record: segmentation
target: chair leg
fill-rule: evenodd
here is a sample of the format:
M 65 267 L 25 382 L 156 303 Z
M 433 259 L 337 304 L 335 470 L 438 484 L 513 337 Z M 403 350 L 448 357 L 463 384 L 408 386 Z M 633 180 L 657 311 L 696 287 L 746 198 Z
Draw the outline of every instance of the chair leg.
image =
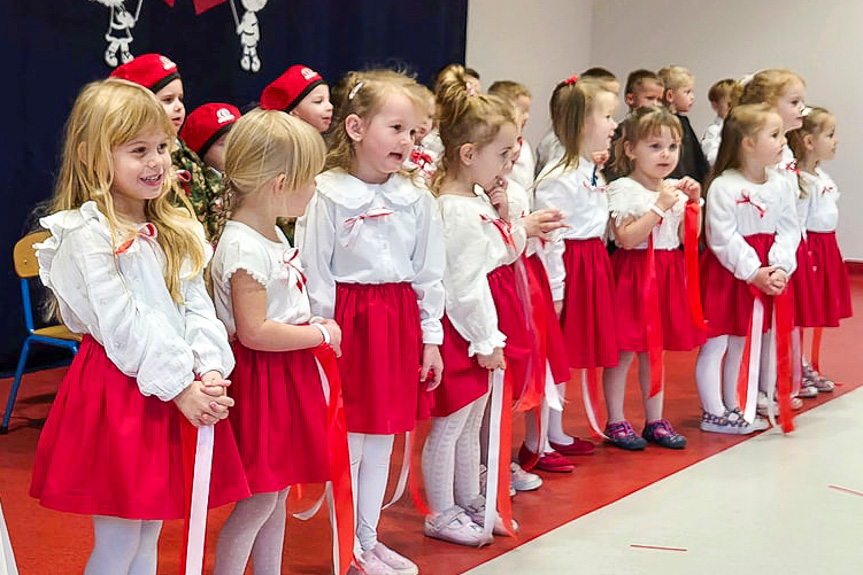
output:
M 7 403 L 7 405 L 0 428 L 0 434 L 4 434 L 8 433 L 8 426 L 11 416 L 12 411 L 23 374 L 29 352 L 29 347 L 32 340 L 28 337 L 23 344 L 12 386 Z

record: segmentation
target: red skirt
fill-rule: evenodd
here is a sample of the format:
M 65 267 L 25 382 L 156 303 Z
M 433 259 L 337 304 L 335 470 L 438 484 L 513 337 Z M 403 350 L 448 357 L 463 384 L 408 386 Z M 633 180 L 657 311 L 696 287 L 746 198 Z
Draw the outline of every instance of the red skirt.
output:
M 419 311 L 416 294 L 409 283 L 368 284 L 340 284 L 336 287 L 335 319 L 342 328 L 342 355 L 339 359 L 339 368 L 342 380 L 347 428 L 349 432 L 372 434 L 396 434 L 414 430 L 418 419 L 428 418 L 430 409 L 430 394 L 425 391 L 426 383 L 420 381 L 422 342 Z
M 490 289 L 498 315 L 498 328 L 506 337 L 504 352 L 508 369 L 513 374 L 514 386 L 513 396 L 517 398 L 522 394 L 529 372 L 529 365 L 533 342 L 530 329 L 523 306 L 517 292 L 517 280 L 513 264 L 498 267 L 487 276 Z M 479 365 L 476 356 L 468 357 L 468 343 L 444 317 L 444 343 L 441 349 L 444 366 L 443 382 L 434 390 L 434 400 L 433 417 L 443 417 L 449 415 L 479 398 L 489 391 L 489 371 Z
M 702 344 L 705 338 L 703 330 L 696 328 L 690 310 L 687 293 L 683 251 L 675 250 L 655 250 L 656 271 L 662 333 L 663 349 L 671 351 L 688 351 Z M 614 308 L 616 312 L 618 343 L 620 351 L 648 352 L 644 307 L 644 286 L 648 251 L 639 249 L 618 249 L 611 257 L 615 280 Z
M 554 305 L 546 269 L 542 262 L 537 254 L 533 255 L 525 259 L 526 272 L 535 279 L 540 292 L 539 297 L 534 296 L 531 301 L 535 314 L 540 313 L 545 317 L 545 334 L 547 359 L 555 383 L 564 383 L 570 380 L 570 369 L 567 351 L 560 323 L 554 310 Z
M 619 353 L 614 297 L 615 291 L 614 275 L 606 246 L 598 237 L 586 240 L 566 240 L 564 258 L 566 277 L 563 308 L 560 319 L 571 368 L 581 368 L 612 367 L 617 365 Z
M 269 352 L 252 350 L 235 341 L 233 348 L 238 363 L 231 377 L 232 384 L 229 390 L 236 403 L 229 415 L 251 492 L 256 493 L 279 491 L 294 484 L 322 482 L 330 480 L 326 420 L 326 405 L 320 377 L 314 357 L 310 349 L 285 352 Z
M 806 239 L 801 239 L 796 254 L 797 267 L 790 279 L 793 290 L 794 320 L 796 326 L 816 326 L 821 324 L 823 313 L 820 295 L 823 289 L 818 278 L 810 247 Z
M 60 511 L 141 520 L 163 520 L 178 519 L 184 516 L 184 474 L 180 430 L 182 414 L 173 403 L 140 394 L 135 378 L 124 375 L 108 358 L 103 347 L 87 334 L 60 387 L 37 445 L 30 493 L 46 507 Z M 230 421 L 215 424 L 215 441 L 209 500 L 209 506 L 213 508 L 250 496 Z
M 748 333 L 756 290 L 745 281 L 735 278 L 732 272 L 725 268 L 709 249 L 701 258 L 701 292 L 704 315 L 707 325 L 707 336 L 712 338 L 721 335 L 731 335 L 745 337 Z M 754 248 L 764 266 L 768 265 L 768 255 L 775 238 L 772 234 L 754 234 L 743 238 Z M 764 333 L 770 328 L 772 321 L 773 298 L 764 297 Z
M 851 317 L 853 313 L 852 309 L 849 278 L 847 268 L 840 251 L 836 238 L 835 232 L 819 232 L 807 231 L 808 254 L 810 266 L 809 274 L 811 303 L 807 308 L 811 315 L 801 317 L 799 307 L 796 308 L 796 325 L 807 327 L 838 327 L 840 319 Z M 799 259 L 798 269 L 793 275 L 795 294 L 795 302 L 798 302 L 798 287 Z

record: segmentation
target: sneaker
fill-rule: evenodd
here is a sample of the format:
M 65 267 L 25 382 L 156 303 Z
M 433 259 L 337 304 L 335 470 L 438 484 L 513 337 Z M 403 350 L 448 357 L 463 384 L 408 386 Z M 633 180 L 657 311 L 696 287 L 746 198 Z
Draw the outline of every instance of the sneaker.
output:
M 758 406 L 756 410 L 758 414 L 765 417 L 769 415 L 769 401 L 765 392 L 759 391 L 758 393 L 756 406 Z M 779 410 L 778 403 L 774 400 L 772 406 L 774 415 L 778 414 Z
M 829 393 L 835 390 L 835 383 L 816 371 L 808 362 L 804 361 L 803 364 L 803 381 L 804 385 L 808 385 L 814 387 L 819 392 Z
M 626 450 L 642 450 L 646 447 L 647 441 L 637 435 L 628 421 L 625 420 L 613 423 L 608 423 L 605 428 L 604 433 L 608 438 L 606 441 L 616 446 Z
M 763 418 L 756 417 L 752 424 L 748 423 L 743 417 L 739 409 L 726 411 L 723 416 L 717 416 L 708 412 L 703 412 L 700 427 L 702 431 L 725 434 L 736 435 L 747 435 L 755 432 L 764 430 L 769 426 Z
M 798 397 L 797 396 L 793 396 L 792 398 L 791 396 L 791 406 L 792 410 L 798 410 L 802 409 L 803 405 L 803 401 Z
M 517 491 L 532 491 L 537 489 L 542 486 L 543 480 L 539 475 L 525 471 L 518 463 L 511 462 L 511 489 Z
M 560 454 L 554 451 L 543 453 L 537 460 L 533 468 L 534 469 L 555 473 L 571 473 L 576 467 Z M 535 454 L 523 443 L 518 454 L 518 460 L 521 465 L 525 465 L 535 458 Z
M 800 385 L 801 386 L 797 393 L 797 397 L 803 398 L 807 399 L 817 397 L 819 392 L 818 388 L 814 385 L 807 385 L 805 381 Z
M 562 444 L 549 440 L 550 447 L 560 454 L 566 456 L 574 456 L 591 455 L 595 453 L 595 446 L 592 442 L 580 439 L 577 437 L 571 437 L 572 442 L 568 444 Z
M 472 521 L 484 529 L 486 504 L 484 496 L 480 495 L 475 502 L 469 505 L 464 509 L 466 513 Z M 508 536 L 509 534 L 504 527 L 502 517 L 497 513 L 492 531 L 493 535 L 500 536 Z M 518 523 L 513 518 L 512 523 L 512 529 L 513 533 L 517 534 L 519 529 Z
M 387 565 L 378 557 L 374 553 L 372 549 L 364 552 L 357 558 L 358 566 L 353 565 L 348 573 L 363 573 L 366 575 L 395 575 L 398 573 Z
M 647 423 L 642 433 L 642 437 L 649 442 L 655 443 L 663 447 L 671 449 L 683 449 L 686 445 L 686 438 L 680 434 L 676 432 L 668 421 L 664 419 L 661 419 L 656 421 Z
M 491 543 L 493 538 L 484 534 L 482 527 L 476 524 L 465 512 L 460 506 L 454 506 L 441 513 L 427 515 L 424 521 L 423 532 L 425 536 L 467 546 L 478 547 Z
M 486 492 L 487 476 L 487 469 L 485 465 L 481 463 L 480 468 L 480 492 Z M 511 498 L 517 496 L 517 491 L 513 484 L 514 479 L 511 474 L 511 479 L 509 491 L 509 495 Z M 541 479 L 540 484 L 541 486 Z
M 379 541 L 376 546 L 370 551 L 374 555 L 397 575 L 418 575 L 419 571 L 417 565 L 405 557 L 388 548 Z M 367 554 L 364 551 L 363 555 Z M 366 571 L 367 575 L 370 572 Z

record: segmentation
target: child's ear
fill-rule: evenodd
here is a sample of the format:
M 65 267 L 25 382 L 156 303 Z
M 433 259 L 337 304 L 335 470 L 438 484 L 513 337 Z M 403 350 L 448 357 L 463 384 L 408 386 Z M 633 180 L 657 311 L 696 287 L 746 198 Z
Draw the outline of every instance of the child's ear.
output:
M 814 148 L 814 136 L 811 134 L 806 134 L 802 139 L 804 146 L 808 151 L 812 151 Z
M 476 153 L 476 146 L 472 143 L 464 143 L 459 149 L 459 157 L 462 163 L 466 165 L 470 165 L 473 163 Z
M 355 114 L 351 114 L 345 118 L 345 126 L 348 137 L 355 142 L 361 142 L 364 136 L 365 128 L 365 124 L 359 116 Z
M 672 89 L 666 89 L 663 96 L 664 100 L 665 103 L 670 104 L 673 100 L 674 94 L 674 90 Z
M 626 104 L 631 108 L 633 107 L 635 102 L 635 98 L 633 93 L 630 92 L 625 94 L 625 98 L 624 99 Z
M 634 156 L 633 151 L 633 143 L 629 141 L 624 141 L 623 144 L 623 150 L 626 157 L 630 159 L 634 159 L 633 156 Z
M 274 191 L 281 193 L 284 189 L 287 179 L 287 174 L 283 173 L 277 176 L 274 181 Z
M 753 138 L 748 136 L 744 136 L 741 141 L 741 148 L 744 152 L 749 153 L 753 152 L 755 147 L 755 142 Z

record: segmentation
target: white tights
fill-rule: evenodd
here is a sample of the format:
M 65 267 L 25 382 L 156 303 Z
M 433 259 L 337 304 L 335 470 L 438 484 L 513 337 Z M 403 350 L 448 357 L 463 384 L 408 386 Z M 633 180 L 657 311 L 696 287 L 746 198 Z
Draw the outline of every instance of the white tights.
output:
M 239 501 L 221 529 L 217 543 L 214 575 L 243 575 L 251 554 L 255 575 L 280 575 L 281 571 L 286 519 L 286 499 L 290 488 L 277 492 L 257 493 L 246 499 Z
M 474 502 L 480 496 L 480 429 L 489 395 L 487 394 L 447 416 L 433 418 L 430 432 L 422 451 L 422 467 L 426 491 L 432 512 L 441 513 L 457 504 L 464 507 Z
M 389 474 L 391 456 L 395 435 L 377 435 L 348 432 L 348 437 L 355 512 L 355 527 L 357 540 L 362 551 L 369 551 L 377 545 L 377 529 Z
M 94 529 L 94 546 L 85 568 L 84 575 L 155 575 L 157 564 L 157 543 L 163 521 L 132 520 L 115 517 L 94 515 L 93 519 Z
M 618 366 L 603 369 L 603 385 L 608 415 L 608 423 L 616 423 L 625 420 L 624 411 L 624 399 L 627 374 L 635 353 L 630 351 L 620 351 Z M 652 422 L 662 418 L 664 395 L 664 390 L 650 398 L 650 366 L 647 352 L 638 352 L 638 377 L 644 405 L 646 422 Z

